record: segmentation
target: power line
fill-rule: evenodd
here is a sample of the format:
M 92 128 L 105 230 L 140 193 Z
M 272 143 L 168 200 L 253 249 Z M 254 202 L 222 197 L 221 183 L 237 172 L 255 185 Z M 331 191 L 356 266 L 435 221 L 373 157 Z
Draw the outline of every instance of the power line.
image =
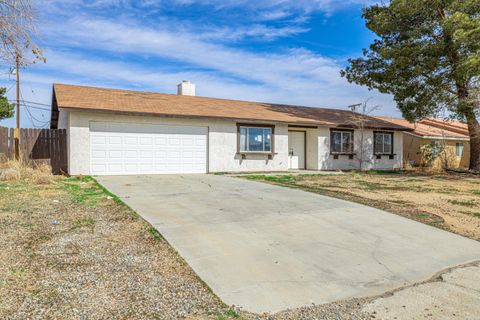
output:
M 22 92 L 20 92 L 21 102 L 25 108 L 25 109 L 27 112 L 34 127 L 38 128 L 42 128 L 46 126 L 49 122 L 50 121 L 40 120 L 33 116 L 33 115 L 29 109 L 30 107 L 27 103 L 26 105 L 24 98 L 23 100 L 23 96 Z M 35 122 L 35 121 L 41 124 L 37 125 Z M 43 118 L 43 114 L 42 112 L 42 116 Z
M 24 105 L 27 111 L 30 115 L 32 119 L 36 121 L 42 123 L 46 123 L 50 121 L 44 120 L 39 120 L 38 118 L 34 117 L 30 110 L 29 111 L 29 107 L 30 106 Z
M 50 107 L 52 105 L 48 104 L 40 103 L 31 101 L 23 100 L 25 102 L 32 104 L 44 106 Z
M 25 108 L 33 126 L 36 128 L 42 128 L 48 125 L 49 123 L 48 121 L 44 121 L 40 120 L 33 116 L 33 115 L 28 108 Z
M 44 108 L 36 106 L 33 106 L 27 103 L 25 103 L 22 101 L 24 105 L 28 105 L 30 108 L 46 111 L 53 111 L 50 109 Z
M 22 100 L 21 103 L 25 105 L 29 105 L 29 107 L 34 108 L 32 109 L 37 109 L 47 111 L 53 111 L 49 108 L 44 108 L 35 105 L 37 105 L 49 106 L 49 105 L 38 103 Z M 14 100 L 9 100 L 9 102 L 14 102 Z M 32 106 L 31 104 L 36 104 L 34 105 L 36 106 Z

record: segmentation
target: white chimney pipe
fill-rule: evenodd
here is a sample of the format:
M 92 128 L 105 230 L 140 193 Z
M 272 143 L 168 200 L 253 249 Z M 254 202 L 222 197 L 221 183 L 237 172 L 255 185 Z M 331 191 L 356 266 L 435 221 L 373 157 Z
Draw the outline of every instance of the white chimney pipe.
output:
M 194 84 L 187 80 L 183 80 L 182 83 L 178 84 L 177 89 L 177 95 L 191 96 L 195 96 L 196 94 L 195 90 L 196 92 L 195 84 Z

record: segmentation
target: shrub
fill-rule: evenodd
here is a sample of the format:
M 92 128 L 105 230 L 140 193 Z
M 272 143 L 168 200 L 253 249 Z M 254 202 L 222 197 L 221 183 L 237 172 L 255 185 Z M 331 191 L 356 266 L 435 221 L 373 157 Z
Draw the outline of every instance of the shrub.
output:
M 21 179 L 21 174 L 17 169 L 13 168 L 7 168 L 3 170 L 2 170 L 0 174 L 0 181 L 17 181 Z
M 29 162 L 18 160 L 5 161 L 7 162 L 0 163 L 0 171 L 3 167 L 2 174 L 0 180 L 5 181 L 16 181 L 22 179 L 38 184 L 46 184 L 50 183 L 53 177 L 50 166 L 44 163 L 39 163 Z

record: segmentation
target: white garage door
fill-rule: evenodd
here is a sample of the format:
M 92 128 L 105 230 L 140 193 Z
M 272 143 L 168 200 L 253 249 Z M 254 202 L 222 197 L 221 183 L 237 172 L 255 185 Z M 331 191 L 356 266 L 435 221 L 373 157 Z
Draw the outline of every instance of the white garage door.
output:
M 179 173 L 205 173 L 207 169 L 207 127 L 150 125 L 146 124 L 118 123 L 90 122 L 91 162 L 91 174 L 96 175 L 158 174 Z

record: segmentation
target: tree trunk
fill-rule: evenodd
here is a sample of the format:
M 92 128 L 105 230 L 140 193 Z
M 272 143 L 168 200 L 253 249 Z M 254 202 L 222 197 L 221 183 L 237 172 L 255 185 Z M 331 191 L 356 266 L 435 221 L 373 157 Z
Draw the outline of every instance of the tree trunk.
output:
M 469 169 L 475 171 L 480 172 L 480 124 L 474 113 L 467 118 L 467 122 L 469 131 L 470 141 L 470 162 Z

